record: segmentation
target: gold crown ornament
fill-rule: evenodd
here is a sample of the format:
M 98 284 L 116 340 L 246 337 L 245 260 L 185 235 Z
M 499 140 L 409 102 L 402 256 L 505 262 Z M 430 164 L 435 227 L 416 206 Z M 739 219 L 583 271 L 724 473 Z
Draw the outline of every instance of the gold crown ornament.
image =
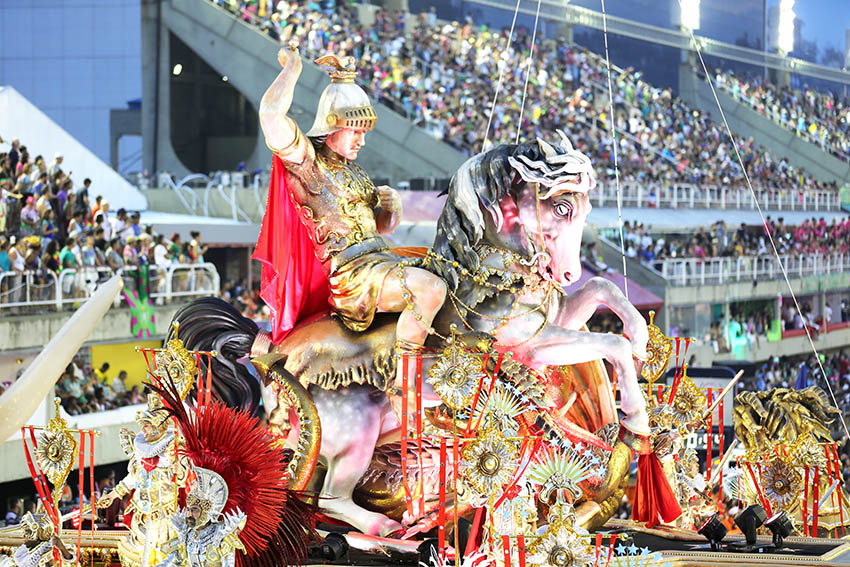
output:
M 322 66 L 328 73 L 331 78 L 332 83 L 353 83 L 357 76 L 354 57 L 349 56 L 339 57 L 333 54 L 327 54 L 315 60 L 316 64 Z
M 21 527 L 25 541 L 47 541 L 51 539 L 54 533 L 54 526 L 47 515 L 40 515 L 37 517 L 28 511 L 21 519 Z

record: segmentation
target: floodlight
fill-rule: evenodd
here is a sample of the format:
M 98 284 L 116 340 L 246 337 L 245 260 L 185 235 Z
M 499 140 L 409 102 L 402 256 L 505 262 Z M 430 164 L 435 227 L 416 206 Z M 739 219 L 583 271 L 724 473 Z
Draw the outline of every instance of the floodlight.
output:
M 321 556 L 325 559 L 336 561 L 342 559 L 348 551 L 349 545 L 344 535 L 332 532 L 328 534 L 321 544 L 320 549 Z
M 788 517 L 786 512 L 783 510 L 776 514 L 775 514 L 765 522 L 765 526 L 771 531 L 773 538 L 773 543 L 776 549 L 782 548 L 784 539 L 793 533 L 794 529 L 793 525 Z
M 767 519 L 766 513 L 763 507 L 759 505 L 751 505 L 742 511 L 734 520 L 735 523 L 745 536 L 747 547 L 754 547 L 757 543 L 757 529 L 764 524 Z
M 715 512 L 697 529 L 697 532 L 708 540 L 712 550 L 718 551 L 721 547 L 720 544 L 729 531 L 719 519 L 719 514 Z
M 700 0 L 680 0 L 681 16 L 681 25 L 693 31 L 700 28 Z
M 777 39 L 777 46 L 779 50 L 785 54 L 792 52 L 794 48 L 795 15 L 794 8 L 795 0 L 780 0 L 779 7 L 779 17 Z
M 175 76 L 179 76 L 182 73 L 183 67 L 181 63 L 176 63 L 178 64 L 175 64 L 172 70 L 172 74 Z

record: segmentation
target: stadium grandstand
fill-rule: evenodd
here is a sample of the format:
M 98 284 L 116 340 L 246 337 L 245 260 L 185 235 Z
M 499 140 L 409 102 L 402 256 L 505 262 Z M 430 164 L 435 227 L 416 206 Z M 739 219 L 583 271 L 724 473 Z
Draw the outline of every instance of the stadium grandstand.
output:
M 11 388 L 76 311 L 118 276 L 123 290 L 66 367 L 28 424 L 42 426 L 53 416 L 52 399 L 74 429 L 95 428 L 116 439 L 146 405 L 150 370 L 135 348 L 160 348 L 177 311 L 199 298 L 218 296 L 265 331 L 272 311 L 261 296 L 261 266 L 252 257 L 269 203 L 273 156 L 257 117 L 263 93 L 281 69 L 274 54 L 298 45 L 304 66 L 289 116 L 307 133 L 328 74 L 314 61 L 327 53 L 354 58 L 359 84 L 370 97 L 379 118 L 357 162 L 376 184 L 398 188 L 404 214 L 388 242 L 401 248 L 432 246 L 453 175 L 468 158 L 504 144 L 558 140 L 558 129 L 589 159 L 597 176 L 581 245 L 581 277 L 562 290 L 569 296 L 594 276 L 609 281 L 667 337 L 675 337 L 675 363 L 706 371 L 696 384 L 717 394 L 730 382 L 712 371 L 744 370 L 720 414 L 720 444 L 731 441 L 734 393 L 821 387 L 842 412 L 850 402 L 850 9 L 845 17 L 847 30 L 846 62 L 817 51 L 817 39 L 798 22 L 795 49 L 779 48 L 773 36 L 780 0 L 741 0 L 749 28 L 758 23 L 758 39 L 716 31 L 735 18 L 733 9 L 712 9 L 702 31 L 679 20 L 677 0 L 660 15 L 639 15 L 628 2 L 616 2 L 609 15 L 597 1 L 568 0 L 557 17 L 555 3 L 499 0 L 350 2 L 287 0 L 122 0 L 109 27 L 134 29 L 122 56 L 133 69 L 133 90 L 97 103 L 84 118 L 43 93 L 29 76 L 32 60 L 14 50 L 0 57 L 0 193 L 0 337 L 0 395 Z M 10 527 L 38 505 L 27 464 L 20 458 L 27 440 L 0 440 L 0 509 Z M 95 493 L 106 496 L 128 469 L 122 448 L 97 446 Z M 586 323 L 590 332 L 622 335 L 625 331 L 614 307 L 603 306 Z M 850 438 L 836 446 L 835 491 L 850 481 Z M 84 496 L 70 487 L 59 498 L 61 514 L 85 508 Z M 718 439 L 710 434 L 688 438 L 704 465 Z M 97 516 L 101 527 L 121 528 L 126 503 Z M 719 517 L 731 528 L 738 503 L 717 496 Z M 616 515 L 629 519 L 634 499 L 624 498 Z M 826 429 L 838 439 L 845 437 L 837 421 Z M 99 63 L 85 80 L 101 80 Z M 93 60 L 110 58 L 92 45 Z M 638 1 L 646 13 L 656 0 Z M 602 16 L 606 32 L 591 22 Z

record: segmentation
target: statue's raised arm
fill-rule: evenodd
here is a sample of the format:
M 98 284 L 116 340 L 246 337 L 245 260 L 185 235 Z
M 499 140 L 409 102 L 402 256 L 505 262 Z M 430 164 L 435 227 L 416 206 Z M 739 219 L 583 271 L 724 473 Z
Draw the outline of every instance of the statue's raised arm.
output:
M 287 48 L 282 48 L 278 53 L 278 60 L 282 68 L 281 71 L 262 97 L 259 112 L 260 123 L 264 134 L 267 146 L 284 161 L 301 163 L 311 148 L 309 142 L 302 134 L 297 124 L 288 114 L 292 102 L 295 86 L 302 70 L 301 58 L 297 48 L 297 42 L 292 41 Z

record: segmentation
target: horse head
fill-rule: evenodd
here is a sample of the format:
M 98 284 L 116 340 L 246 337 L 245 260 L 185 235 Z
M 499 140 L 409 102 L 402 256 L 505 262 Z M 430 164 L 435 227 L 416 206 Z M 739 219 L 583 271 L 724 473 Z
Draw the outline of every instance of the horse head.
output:
M 582 232 L 591 207 L 588 192 L 596 186 L 596 178 L 589 158 L 574 148 L 563 132 L 558 130 L 560 141 L 554 145 L 538 138 L 535 143 L 501 146 L 473 157 L 463 164 L 450 184 L 447 201 L 437 225 L 437 237 L 432 249 L 447 261 L 437 268 L 453 290 L 457 288 L 462 267 L 474 273 L 478 268 L 480 260 L 474 248 L 483 243 L 499 246 L 534 260 L 541 275 L 561 285 L 569 285 L 581 277 L 580 249 Z
M 523 153 L 510 157 L 509 162 L 524 183 L 515 198 L 519 222 L 533 245 L 545 252 L 544 260 L 538 263 L 542 276 L 551 278 L 564 287 L 575 282 L 581 277 L 580 245 L 587 216 L 592 208 L 588 194 L 597 184 L 589 158 L 574 148 L 562 131 L 558 130 L 561 140 L 555 147 L 538 138 L 537 149 L 543 156 L 537 159 Z

